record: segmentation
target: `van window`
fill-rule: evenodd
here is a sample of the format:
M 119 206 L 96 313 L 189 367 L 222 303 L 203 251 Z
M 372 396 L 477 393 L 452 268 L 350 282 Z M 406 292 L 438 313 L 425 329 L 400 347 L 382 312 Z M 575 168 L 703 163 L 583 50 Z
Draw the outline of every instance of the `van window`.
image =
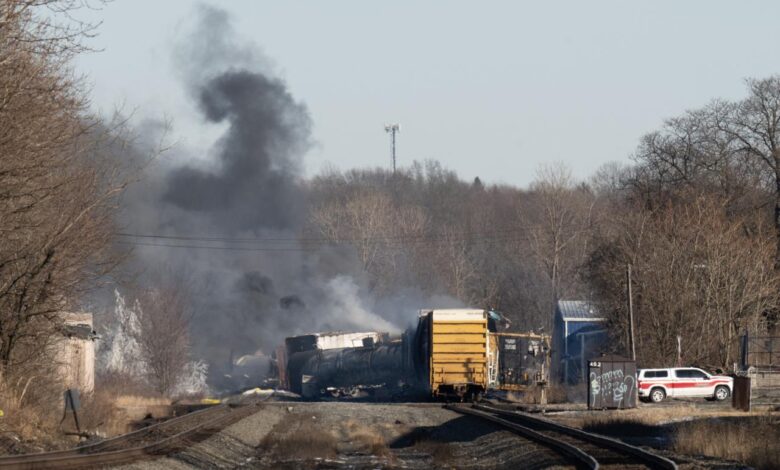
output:
M 707 378 L 706 374 L 698 370 L 690 369 L 679 370 L 675 371 L 676 377 L 681 378 L 689 378 L 702 379 Z
M 664 371 L 646 371 L 644 375 L 645 378 L 664 378 L 668 377 L 668 371 L 662 370 Z

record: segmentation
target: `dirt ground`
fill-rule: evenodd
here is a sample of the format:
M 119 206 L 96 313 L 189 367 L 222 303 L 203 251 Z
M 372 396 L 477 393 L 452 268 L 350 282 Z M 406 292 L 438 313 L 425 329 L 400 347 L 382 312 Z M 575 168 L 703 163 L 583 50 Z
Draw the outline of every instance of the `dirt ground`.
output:
M 471 417 L 467 417 L 432 404 L 383 404 L 328 402 L 309 403 L 293 402 L 263 404 L 259 412 L 180 453 L 160 459 L 145 461 L 119 467 L 126 470 L 211 468 L 284 469 L 418 469 L 569 468 L 561 457 L 548 449 Z
M 565 468 L 566 462 L 554 452 L 480 420 L 443 409 L 440 405 L 418 404 L 298 403 L 287 407 L 287 415 L 262 442 L 258 449 L 255 468 L 265 469 L 292 468 L 395 468 L 415 469 L 444 468 Z
M 224 468 L 269 469 L 416 469 L 570 468 L 560 456 L 546 448 L 480 420 L 443 409 L 440 404 L 424 403 L 392 404 L 341 402 L 269 402 L 260 406 L 259 412 L 239 422 L 175 455 L 121 467 L 128 470 L 165 469 L 220 469 Z M 593 431 L 616 436 L 629 442 L 659 448 L 659 452 L 679 462 L 684 469 L 716 468 L 745 468 L 734 460 L 696 455 L 681 455 L 659 441 L 670 424 L 666 421 L 690 417 L 691 410 L 685 404 L 661 409 L 645 408 L 620 412 L 574 412 L 550 413 L 546 417 L 589 428 Z M 622 416 L 640 418 L 666 424 L 643 424 L 630 420 L 630 429 L 614 418 Z M 732 412 L 727 408 L 707 407 L 705 415 Z

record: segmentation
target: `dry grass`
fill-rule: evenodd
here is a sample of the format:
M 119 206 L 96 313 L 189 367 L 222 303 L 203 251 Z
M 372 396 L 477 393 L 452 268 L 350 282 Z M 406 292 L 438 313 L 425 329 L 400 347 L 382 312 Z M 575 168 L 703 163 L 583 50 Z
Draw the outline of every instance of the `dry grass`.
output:
M 114 400 L 115 405 L 122 408 L 142 407 L 163 406 L 171 406 L 171 400 L 167 398 L 157 396 L 151 397 L 147 396 L 129 395 L 118 395 Z
M 564 419 L 567 424 L 579 427 L 593 427 L 611 424 L 621 421 L 651 425 L 660 425 L 701 418 L 713 418 L 759 416 L 766 415 L 766 411 L 758 410 L 748 413 L 732 409 L 708 406 L 699 407 L 693 404 L 678 406 L 643 406 L 638 408 L 622 410 L 615 410 L 593 411 L 585 413 L 580 413 Z
M 305 415 L 290 415 L 284 424 L 285 430 L 279 430 L 278 426 L 262 440 L 260 447 L 276 462 L 294 459 L 334 458 L 337 454 L 338 439 L 329 432 L 324 432 L 313 424 L 317 421 L 307 414 Z
M 426 437 L 423 437 L 415 441 L 414 446 L 415 449 L 423 453 L 431 455 L 434 464 L 438 466 L 450 467 L 456 463 L 457 459 L 450 444 Z
M 57 385 L 44 378 L 33 376 L 19 378 L 0 383 L 0 406 L 4 413 L 3 423 L 5 428 L 17 433 L 22 439 L 33 439 L 39 436 L 41 432 L 49 432 L 57 426 L 58 411 L 62 412 L 60 395 Z
M 281 435 L 277 433 L 272 433 L 266 436 L 261 445 L 264 450 L 277 461 L 281 461 L 288 460 L 292 458 L 297 459 L 331 458 L 336 456 L 336 449 L 337 441 L 332 435 L 308 429 L 303 429 L 291 435 Z
M 0 453 L 37 452 L 72 447 L 79 438 L 72 436 L 66 436 L 65 432 L 77 431 L 73 415 L 69 412 L 63 420 L 63 392 L 65 388 L 55 370 L 49 370 L 44 366 L 36 365 L 34 373 L 20 373 L 13 377 L 5 377 L 0 382 L 0 408 L 4 415 L 0 420 Z M 140 419 L 152 409 L 156 417 L 167 413 L 170 402 L 137 385 L 137 382 L 128 377 L 113 375 L 97 377 L 95 386 L 96 392 L 81 395 L 81 406 L 78 413 L 81 431 L 102 436 L 114 436 L 128 431 L 133 420 Z M 127 391 L 137 392 L 137 395 L 126 395 Z
M 353 420 L 349 420 L 336 426 L 327 426 L 320 415 L 302 414 L 289 415 L 286 421 L 278 425 L 265 437 L 260 446 L 267 458 L 275 462 L 294 462 L 298 465 L 307 460 L 336 458 L 339 454 L 357 454 L 377 456 L 388 462 L 392 462 L 394 457 L 386 442 L 381 430 L 375 429 L 364 423 Z
M 148 413 L 158 418 L 170 414 L 171 399 L 162 397 L 151 389 L 132 377 L 115 374 L 106 375 L 102 374 L 96 380 L 95 393 L 82 399 L 82 410 L 80 414 L 83 429 L 101 436 L 110 437 L 130 431 L 132 422 L 143 419 Z
M 63 436 L 59 428 L 63 410 L 62 395 L 62 386 L 49 375 L 20 375 L 12 378 L 7 377 L 0 381 L 0 407 L 4 415 L 0 420 L 0 435 L 3 441 L 0 445 L 0 453 L 12 453 L 54 450 L 68 446 L 72 442 Z
M 766 412 L 754 412 L 749 414 L 733 410 L 715 409 L 701 409 L 694 406 L 641 408 L 629 410 L 598 412 L 580 419 L 579 425 L 585 430 L 620 437 L 649 437 L 655 435 L 669 437 L 673 450 L 681 454 L 700 455 L 741 462 L 758 469 L 776 469 L 780 460 L 780 419 Z M 568 424 L 577 425 L 569 420 Z
M 140 420 L 149 414 L 157 418 L 170 415 L 170 400 L 159 397 L 146 397 L 131 395 L 117 395 L 111 391 L 101 390 L 83 399 L 80 417 L 82 429 L 102 437 L 111 437 L 131 431 L 133 422 Z
M 744 463 L 757 469 L 776 469 L 780 463 L 780 420 L 769 416 L 740 419 L 708 420 L 704 421 L 700 420 L 677 424 L 674 431 L 673 439 L 674 450 L 681 453 L 693 455 L 706 455 Z
M 568 392 L 566 388 L 559 385 L 552 384 L 548 386 L 546 391 L 548 403 L 568 403 Z
M 95 386 L 96 390 L 103 390 L 118 395 L 153 397 L 160 397 L 161 395 L 154 390 L 146 381 L 141 378 L 125 374 L 113 372 L 102 372 L 96 378 L 96 382 Z
M 346 431 L 344 436 L 342 436 L 342 441 L 346 441 L 354 451 L 372 455 L 388 457 L 392 455 L 384 437 L 377 431 L 362 423 L 350 420 L 345 424 Z
M 508 391 L 506 395 L 507 400 L 512 402 L 532 405 L 541 404 L 542 389 L 537 386 L 530 386 L 525 389 L 517 391 Z M 569 403 L 567 396 L 567 389 L 558 385 L 551 385 L 546 387 L 545 392 L 547 404 L 552 404 Z

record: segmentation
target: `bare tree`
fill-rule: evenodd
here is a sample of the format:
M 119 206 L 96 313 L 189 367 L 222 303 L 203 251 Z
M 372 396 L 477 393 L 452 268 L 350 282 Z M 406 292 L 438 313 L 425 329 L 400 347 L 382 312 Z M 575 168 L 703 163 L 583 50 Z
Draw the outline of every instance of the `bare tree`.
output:
M 133 330 L 136 342 L 141 350 L 141 361 L 146 367 L 148 381 L 159 394 L 169 396 L 174 393 L 183 379 L 191 359 L 190 325 L 193 317 L 193 310 L 189 304 L 191 294 L 185 284 L 179 281 L 173 281 L 169 280 L 158 283 L 158 287 L 143 290 L 138 297 L 137 327 Z
M 716 100 L 703 108 L 686 112 L 681 116 L 667 120 L 659 131 L 652 132 L 643 137 L 635 157 L 640 164 L 634 183 L 648 204 L 662 204 L 669 195 L 682 188 L 705 190 L 726 198 L 733 210 L 747 211 L 760 209 L 767 205 L 774 206 L 773 222 L 777 247 L 775 255 L 776 269 L 780 270 L 780 75 L 767 78 L 747 80 L 748 96 L 743 100 L 735 102 Z
M 364 271 L 370 274 L 375 292 L 382 294 L 397 285 L 399 275 L 403 275 L 409 266 L 403 263 L 415 246 L 425 234 L 426 217 L 421 208 L 413 206 L 401 206 L 394 204 L 390 196 L 381 192 L 360 189 L 340 198 L 323 203 L 313 208 L 310 218 L 319 233 L 335 244 L 347 244 L 353 246 L 356 251 Z
M 774 223 L 776 243 L 776 249 L 774 261 L 776 270 L 780 271 L 780 76 L 773 76 L 762 80 L 752 79 L 747 81 L 749 96 L 744 100 L 729 106 L 722 119 L 717 120 L 718 128 L 733 139 L 736 153 L 755 160 L 765 167 L 773 183 L 774 209 Z
M 736 356 L 738 333 L 757 324 L 764 310 L 774 308 L 777 302 L 778 278 L 772 267 L 773 241 L 764 235 L 751 235 L 744 227 L 754 223 L 744 218 L 730 218 L 726 210 L 727 200 L 689 192 L 680 198 L 687 200 L 652 210 L 643 210 L 630 203 L 613 209 L 608 228 L 604 228 L 590 256 L 587 273 L 590 283 L 609 318 L 617 352 L 625 352 L 620 346 L 625 344 L 628 317 L 625 308 L 625 271 L 627 263 L 632 265 L 638 358 L 645 366 L 653 366 L 674 363 L 677 355 L 677 336 L 682 337 L 682 358 L 685 362 L 716 366 L 729 366 Z
M 21 351 L 34 351 L 62 322 L 61 313 L 73 308 L 85 290 L 114 266 L 116 259 L 111 255 L 112 215 L 116 197 L 124 187 L 115 165 L 104 156 L 100 128 L 86 112 L 84 93 L 68 69 L 69 60 L 81 49 L 79 41 L 91 28 L 80 24 L 74 28 L 55 24 L 55 18 L 66 18 L 82 2 L 10 0 L 0 3 L 0 156 L 0 218 L 3 222 L 0 232 L 0 369 L 6 374 L 34 357 Z
M 547 311 L 551 313 L 555 302 L 563 295 L 576 295 L 577 272 L 588 251 L 589 233 L 592 227 L 595 199 L 588 188 L 576 185 L 569 169 L 560 163 L 541 167 L 538 172 L 537 178 L 531 186 L 531 192 L 519 215 L 521 222 L 525 224 L 528 245 L 549 281 L 550 290 Z

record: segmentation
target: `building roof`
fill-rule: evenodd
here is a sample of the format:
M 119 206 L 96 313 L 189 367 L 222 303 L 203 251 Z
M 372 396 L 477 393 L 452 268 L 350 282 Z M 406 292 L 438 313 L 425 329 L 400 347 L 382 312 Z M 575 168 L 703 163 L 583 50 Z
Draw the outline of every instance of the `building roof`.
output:
M 63 335 L 69 338 L 74 338 L 82 340 L 94 340 L 99 338 L 99 337 L 93 327 L 93 317 L 92 313 L 80 312 L 62 312 L 63 323 L 61 330 Z
M 607 333 L 607 329 L 605 324 L 589 324 L 575 331 L 572 336 L 587 334 L 600 333 Z M 593 322 L 598 321 L 598 319 L 594 319 Z
M 63 327 L 63 335 L 69 338 L 74 338 L 82 340 L 94 340 L 98 338 L 97 333 L 90 324 L 80 324 L 66 323 Z
M 592 302 L 575 300 L 560 300 L 558 303 L 557 309 L 564 321 L 576 320 L 601 321 L 605 320 Z

